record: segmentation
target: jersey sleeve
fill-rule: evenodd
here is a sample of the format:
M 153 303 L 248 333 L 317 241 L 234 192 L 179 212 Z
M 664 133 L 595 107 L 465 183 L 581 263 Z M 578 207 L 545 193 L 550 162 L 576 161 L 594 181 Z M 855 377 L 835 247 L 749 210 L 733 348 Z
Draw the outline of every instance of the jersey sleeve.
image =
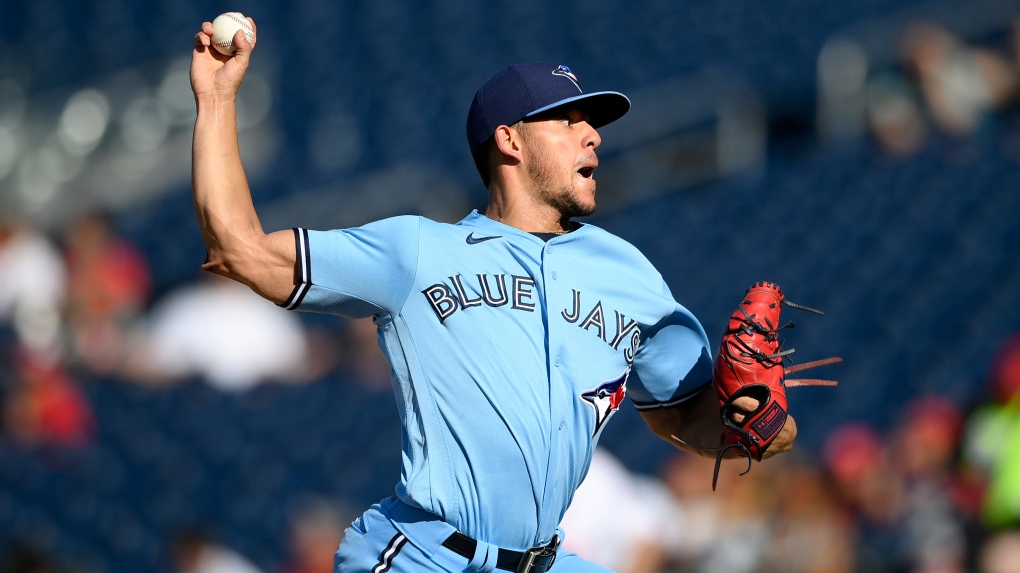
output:
M 421 222 L 419 217 L 404 216 L 386 219 L 355 228 L 329 231 L 311 231 L 300 228 L 294 228 L 297 251 L 296 271 L 297 283 L 290 297 L 282 306 L 286 309 L 330 313 L 352 318 L 362 318 L 375 315 L 398 314 L 408 296 L 415 277 L 419 251 Z
M 680 304 L 673 302 L 667 287 L 662 285 L 673 309 L 657 323 L 642 329 L 640 345 L 634 359 L 628 383 L 628 392 L 638 410 L 647 410 L 676 405 L 698 393 L 712 378 L 713 360 L 708 339 L 703 327 L 694 315 Z

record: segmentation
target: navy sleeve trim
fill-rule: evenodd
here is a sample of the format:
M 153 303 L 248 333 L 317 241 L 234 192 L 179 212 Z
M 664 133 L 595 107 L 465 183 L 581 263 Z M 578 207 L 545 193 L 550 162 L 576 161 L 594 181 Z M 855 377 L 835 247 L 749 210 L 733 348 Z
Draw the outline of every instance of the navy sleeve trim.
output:
M 284 304 L 280 305 L 287 310 L 293 310 L 300 305 L 312 284 L 311 277 L 311 263 L 308 242 L 308 233 L 306 229 L 300 228 L 294 228 L 296 248 L 296 269 L 298 277 L 298 282 L 295 287 L 290 296 Z
M 645 411 L 671 407 L 678 405 L 689 400 L 706 388 L 712 381 L 710 380 L 701 386 L 668 402 L 659 402 L 641 403 L 634 401 L 635 408 L 640 411 Z

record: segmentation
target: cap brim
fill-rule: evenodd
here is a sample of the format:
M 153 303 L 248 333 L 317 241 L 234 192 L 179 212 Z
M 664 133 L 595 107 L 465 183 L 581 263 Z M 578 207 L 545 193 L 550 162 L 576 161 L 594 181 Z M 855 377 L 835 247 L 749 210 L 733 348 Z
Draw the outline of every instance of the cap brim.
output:
M 618 120 L 629 111 L 631 104 L 630 100 L 622 93 L 606 91 L 580 95 L 558 101 L 531 112 L 525 117 L 529 118 L 560 107 L 568 106 L 576 108 L 586 113 L 589 118 L 588 123 L 593 127 L 598 128 Z

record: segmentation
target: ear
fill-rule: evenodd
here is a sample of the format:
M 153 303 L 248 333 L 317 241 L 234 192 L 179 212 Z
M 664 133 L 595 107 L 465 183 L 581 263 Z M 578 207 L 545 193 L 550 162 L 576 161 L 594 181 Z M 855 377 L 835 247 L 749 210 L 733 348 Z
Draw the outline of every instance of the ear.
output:
M 495 130 L 494 138 L 496 146 L 500 153 L 507 157 L 520 161 L 524 158 L 522 152 L 523 142 L 522 135 L 516 130 L 510 126 L 502 125 Z

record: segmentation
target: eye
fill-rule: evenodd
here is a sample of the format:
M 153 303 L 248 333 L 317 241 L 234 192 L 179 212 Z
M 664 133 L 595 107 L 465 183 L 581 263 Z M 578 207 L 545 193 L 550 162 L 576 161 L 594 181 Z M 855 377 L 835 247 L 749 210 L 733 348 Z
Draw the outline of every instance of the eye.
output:
M 566 126 L 572 126 L 582 122 L 588 121 L 588 115 L 578 111 L 567 111 L 558 119 Z

